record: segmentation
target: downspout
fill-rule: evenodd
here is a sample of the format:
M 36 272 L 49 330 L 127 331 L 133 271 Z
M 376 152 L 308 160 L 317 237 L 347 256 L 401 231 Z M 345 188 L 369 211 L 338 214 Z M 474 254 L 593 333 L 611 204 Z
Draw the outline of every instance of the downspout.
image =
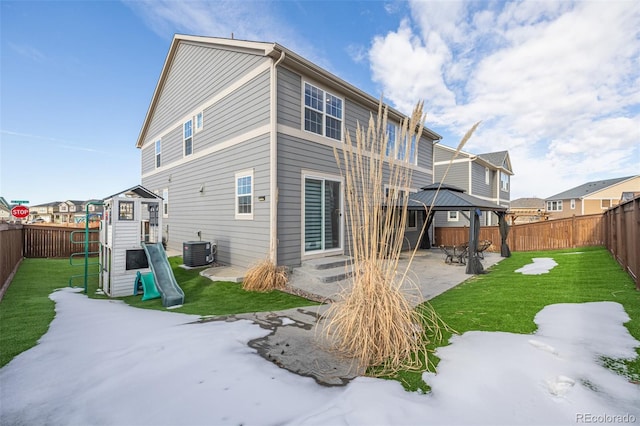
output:
M 277 109 L 278 105 L 277 100 L 277 66 L 285 59 L 285 52 L 282 51 L 277 61 L 272 61 L 270 86 L 271 94 L 271 103 L 270 108 L 271 112 L 270 149 L 270 239 L 269 258 L 277 266 L 278 231 L 277 233 L 278 209 L 277 161 Z

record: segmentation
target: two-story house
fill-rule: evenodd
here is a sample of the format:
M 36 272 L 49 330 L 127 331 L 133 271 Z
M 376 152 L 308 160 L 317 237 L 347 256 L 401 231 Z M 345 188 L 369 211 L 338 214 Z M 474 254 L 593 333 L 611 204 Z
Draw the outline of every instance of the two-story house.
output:
M 141 184 L 163 197 L 163 237 L 169 249 L 182 251 L 182 242 L 197 240 L 217 242 L 217 259 L 226 264 L 245 266 L 268 257 L 280 265 L 295 267 L 307 259 L 348 253 L 350 234 L 344 206 L 344 181 L 333 153 L 343 149 L 347 131 L 355 140 L 356 123 L 367 126 L 371 114 L 377 114 L 379 100 L 364 92 L 279 44 L 197 36 L 176 35 L 171 44 L 136 144 L 141 151 Z M 390 108 L 388 133 L 391 139 L 387 152 L 379 154 L 400 158 L 412 172 L 411 191 L 433 182 L 433 144 L 441 137 L 427 128 L 413 141 L 400 140 L 398 127 L 404 115 Z M 419 231 L 421 224 L 413 220 L 410 225 Z M 410 143 L 410 150 L 397 149 Z M 408 237 L 417 239 L 417 231 Z
M 456 149 L 436 143 L 434 147 L 434 176 L 435 182 L 442 182 L 459 188 L 468 194 L 503 207 L 509 207 L 510 197 L 510 180 L 513 173 L 508 150 L 475 155 L 462 150 L 455 156 Z M 449 212 L 435 214 L 435 225 L 439 227 L 452 227 L 469 226 L 469 219 L 456 210 Z M 481 216 L 481 225 L 498 225 L 498 219 L 496 215 L 483 212 Z
M 30 210 L 29 221 L 41 220 L 45 222 L 50 223 L 54 222 L 55 217 L 58 212 L 58 206 L 60 203 L 58 200 L 53 202 L 40 204 L 38 205 L 30 206 Z
M 589 182 L 559 193 L 545 199 L 546 203 L 546 209 L 550 219 L 566 218 L 567 217 L 602 213 L 611 207 L 618 205 L 622 197 L 624 192 L 640 192 L 640 175 L 636 175 Z
M 11 220 L 11 206 L 6 200 L 4 197 L 0 197 L 0 222 L 7 221 Z

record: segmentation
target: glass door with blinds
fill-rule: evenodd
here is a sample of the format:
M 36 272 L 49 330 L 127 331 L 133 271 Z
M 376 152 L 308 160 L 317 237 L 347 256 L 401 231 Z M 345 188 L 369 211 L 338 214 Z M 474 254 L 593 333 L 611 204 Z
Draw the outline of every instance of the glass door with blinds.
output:
M 340 181 L 317 177 L 304 177 L 304 231 L 303 240 L 304 254 L 311 254 L 327 252 L 333 252 L 342 250 L 342 185 Z

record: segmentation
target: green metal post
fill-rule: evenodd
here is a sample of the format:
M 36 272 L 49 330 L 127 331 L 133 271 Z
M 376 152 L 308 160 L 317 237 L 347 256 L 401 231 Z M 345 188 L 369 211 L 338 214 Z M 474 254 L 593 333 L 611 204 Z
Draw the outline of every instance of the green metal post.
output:
M 88 264 L 89 256 L 89 205 L 103 205 L 103 202 L 90 202 L 86 204 L 85 225 L 85 253 L 84 276 L 84 293 L 87 294 L 88 292 L 88 274 L 89 262 Z

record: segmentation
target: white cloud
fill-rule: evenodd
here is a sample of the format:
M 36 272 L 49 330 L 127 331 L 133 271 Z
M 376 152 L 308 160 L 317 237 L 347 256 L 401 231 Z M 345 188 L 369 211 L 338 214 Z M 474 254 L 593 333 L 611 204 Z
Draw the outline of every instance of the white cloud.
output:
M 443 133 L 459 137 L 474 121 L 483 120 L 483 124 L 466 149 L 479 152 L 509 149 L 514 165 L 512 198 L 536 194 L 543 197 L 588 180 L 637 173 L 640 153 L 640 5 L 630 1 L 598 2 L 554 2 L 522 1 L 503 4 L 488 2 L 430 2 L 411 2 L 411 18 L 403 20 L 396 31 L 375 38 L 369 54 L 373 78 L 380 86 L 391 103 L 403 110 L 423 98 L 431 114 L 430 126 Z M 455 146 L 457 140 L 446 140 L 447 145 Z M 542 176 L 536 170 L 549 171 Z M 535 170 L 527 168 L 534 163 Z

